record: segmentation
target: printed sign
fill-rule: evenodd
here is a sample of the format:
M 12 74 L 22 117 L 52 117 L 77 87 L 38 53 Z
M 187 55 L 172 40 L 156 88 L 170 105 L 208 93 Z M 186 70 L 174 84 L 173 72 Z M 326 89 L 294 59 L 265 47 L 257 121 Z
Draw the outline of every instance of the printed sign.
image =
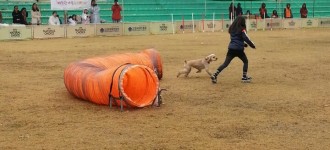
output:
M 246 22 L 247 27 L 247 31 L 252 30 L 256 30 L 257 28 L 257 20 L 255 19 L 247 19 Z
M 210 32 L 217 31 L 221 31 L 222 29 L 222 21 L 216 20 L 218 21 L 200 21 L 199 24 L 200 29 L 198 30 L 203 31 Z
M 186 21 L 183 23 L 182 21 L 178 21 L 177 23 L 176 21 L 176 30 L 177 32 L 175 33 L 187 33 L 198 32 L 199 27 L 197 26 L 199 26 L 199 22 L 197 21 L 191 22 L 193 21 Z
M 256 19 L 257 29 L 260 30 L 264 30 L 266 26 L 266 19 Z
M 150 34 L 149 30 L 150 26 L 149 23 L 127 23 L 129 24 L 124 24 L 124 35 L 146 35 Z
M 89 0 L 51 0 L 51 10 L 83 10 L 85 8 L 90 8 L 91 5 L 90 4 L 91 1 Z
M 283 28 L 300 28 L 301 26 L 301 20 L 299 19 L 283 19 Z
M 309 28 L 310 27 L 318 27 L 319 26 L 319 22 L 318 19 L 312 19 L 305 18 L 301 19 L 301 27 Z
M 265 28 L 268 29 L 275 29 L 282 28 L 282 19 L 278 19 L 270 18 L 268 19 L 266 19 L 266 23 Z
M 223 20 L 223 25 L 222 29 L 224 30 L 228 30 L 231 24 L 231 21 L 229 20 L 225 20 L 224 22 Z
M 7 26 L 9 27 L 0 28 L 0 40 L 9 40 L 26 39 L 31 39 L 32 37 L 32 29 L 31 27 L 27 27 L 21 26 L 23 27 Z
M 172 31 L 176 29 L 172 27 L 176 25 L 174 23 L 173 26 L 171 22 L 162 22 L 152 23 L 154 22 L 150 23 L 150 30 L 151 34 L 170 34 L 174 32 L 175 31 Z
M 42 25 L 38 26 L 34 26 L 34 33 L 33 37 L 36 38 L 58 38 L 65 37 L 65 30 L 64 26 L 46 25 Z
M 119 36 L 123 34 L 122 25 L 123 24 L 117 23 L 113 24 L 97 24 L 96 27 L 96 35 L 101 36 Z
M 330 18 L 320 18 L 319 21 L 319 27 L 330 27 Z
M 95 34 L 95 30 L 94 25 L 77 25 L 75 26 L 66 26 L 66 36 L 69 37 L 83 37 L 94 36 Z

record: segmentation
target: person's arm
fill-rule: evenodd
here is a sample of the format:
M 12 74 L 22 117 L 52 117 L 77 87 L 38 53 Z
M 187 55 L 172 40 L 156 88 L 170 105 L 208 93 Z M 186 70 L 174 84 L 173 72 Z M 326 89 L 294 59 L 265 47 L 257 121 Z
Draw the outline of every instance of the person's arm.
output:
M 250 47 L 255 49 L 256 48 L 253 42 L 251 41 L 246 32 L 246 30 L 243 30 L 242 33 L 243 39 Z
M 293 18 L 293 16 L 291 8 L 290 9 L 290 14 L 291 14 L 290 18 Z

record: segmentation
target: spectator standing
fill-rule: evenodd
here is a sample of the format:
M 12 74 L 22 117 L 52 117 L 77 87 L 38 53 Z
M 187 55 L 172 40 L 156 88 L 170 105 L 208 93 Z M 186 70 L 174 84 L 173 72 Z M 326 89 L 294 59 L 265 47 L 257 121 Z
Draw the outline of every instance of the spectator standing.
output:
M 18 5 L 14 6 L 14 9 L 12 13 L 13 21 L 14 24 L 20 24 L 21 22 L 21 14 L 19 10 L 18 11 L 18 6 L 16 6 Z
M 236 10 L 236 8 L 232 2 L 229 7 L 229 19 L 234 19 Z
M 21 12 L 21 16 L 19 17 L 21 17 L 20 22 L 21 24 L 28 25 L 29 23 L 27 21 L 27 16 L 28 18 L 27 14 L 26 9 L 27 8 L 23 7 L 20 12 Z
M 98 5 L 97 5 L 95 0 L 91 0 L 91 6 L 90 10 L 91 16 L 90 15 L 91 19 L 91 23 L 100 23 L 100 17 L 99 13 L 100 9 Z
M 266 18 L 270 18 L 269 17 L 267 13 L 266 4 L 264 3 L 263 2 L 260 8 L 259 7 L 259 12 L 260 16 L 262 19 Z
M 3 21 L 2 12 L 0 10 L 0 25 Z
M 300 10 L 301 18 L 307 18 L 308 12 L 306 5 L 306 3 L 303 3 L 303 4 Z
M 278 18 L 278 14 L 276 10 L 273 10 L 272 16 L 270 17 L 274 18 Z
M 111 9 L 113 13 L 112 14 L 112 19 L 113 23 L 119 23 L 121 19 L 121 13 L 122 9 L 120 5 L 118 4 L 118 0 L 114 0 L 114 4 L 113 4 Z
M 55 12 L 54 10 L 52 14 L 49 18 L 48 24 L 51 25 L 60 25 L 60 21 L 56 11 Z
M 88 13 L 88 9 L 84 9 L 81 17 L 82 21 L 82 24 L 90 24 L 90 17 Z
M 235 17 L 243 15 L 243 11 L 241 7 L 241 5 L 240 3 L 237 4 L 236 13 L 235 15 L 237 16 Z
M 36 3 L 33 3 L 31 13 L 31 17 L 32 15 L 31 20 L 31 24 L 34 25 L 39 25 L 41 24 L 41 20 L 40 17 L 41 19 L 41 14 L 39 9 Z
M 290 7 L 290 3 L 287 3 L 286 8 L 284 8 L 284 18 L 293 18 L 292 12 Z

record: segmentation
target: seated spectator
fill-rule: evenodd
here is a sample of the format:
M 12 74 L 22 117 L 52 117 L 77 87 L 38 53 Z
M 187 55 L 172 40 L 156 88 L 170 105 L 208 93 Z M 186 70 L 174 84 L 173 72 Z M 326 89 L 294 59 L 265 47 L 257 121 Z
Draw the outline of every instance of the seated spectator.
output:
M 31 20 L 31 24 L 34 25 L 39 25 L 41 24 L 41 20 L 40 17 L 41 19 L 41 14 L 38 7 L 36 3 L 33 3 L 31 13 L 31 17 L 32 15 Z
M 301 18 L 307 18 L 308 11 L 306 6 L 306 2 L 305 4 L 304 2 L 300 10 Z
M 82 21 L 82 24 L 90 24 L 90 17 L 88 13 L 88 9 L 84 9 L 81 17 Z
M 54 10 L 52 14 L 49 18 L 48 24 L 51 25 L 60 25 L 60 21 L 56 11 L 55 12 Z
M 247 10 L 245 15 L 251 15 L 251 14 L 250 10 Z
M 16 6 L 18 5 L 14 6 L 14 9 L 12 13 L 13 21 L 14 24 L 20 24 L 21 22 L 21 14 L 19 10 L 18 11 L 18 6 Z
M 69 17 L 68 22 L 69 25 L 71 25 L 75 26 L 77 23 L 77 19 L 75 18 L 77 18 L 75 14 L 73 14 L 73 15 Z
M 0 10 L 0 24 L 1 24 L 3 20 L 2 13 Z
M 27 14 L 26 9 L 27 8 L 23 7 L 20 12 L 21 12 L 21 16 L 19 17 L 21 17 L 20 21 L 22 21 L 20 23 L 25 25 L 29 25 L 29 23 L 27 21 Z
M 267 18 L 269 18 L 266 7 L 266 4 L 264 3 L 263 2 L 260 8 L 259 7 L 259 12 L 260 16 L 262 19 Z
M 293 18 L 292 12 L 290 7 L 290 3 L 287 3 L 286 8 L 284 8 L 284 18 Z
M 278 15 L 276 10 L 273 10 L 272 16 L 270 17 L 274 18 L 278 18 Z

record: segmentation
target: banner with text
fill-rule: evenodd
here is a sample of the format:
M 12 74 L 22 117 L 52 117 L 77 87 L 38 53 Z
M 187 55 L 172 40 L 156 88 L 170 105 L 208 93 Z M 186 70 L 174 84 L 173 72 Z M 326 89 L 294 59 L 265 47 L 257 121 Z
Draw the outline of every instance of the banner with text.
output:
M 150 28 L 149 30 L 150 26 L 149 23 L 128 23 L 126 24 L 125 22 L 124 27 L 124 35 L 146 35 L 150 34 Z
M 176 24 L 176 33 L 187 33 L 198 32 L 199 26 L 199 22 L 197 21 L 191 22 L 193 21 L 187 21 L 181 22 L 183 21 L 177 21 Z
M 256 23 L 257 27 L 258 30 L 262 30 L 265 29 L 266 25 L 266 19 L 256 19 Z
M 228 30 L 231 24 L 231 21 L 230 20 L 227 20 L 223 21 L 223 22 L 222 26 L 223 24 L 222 29 L 224 30 Z
M 32 27 L 28 26 L 28 27 L 21 26 L 23 27 L 7 26 L 9 27 L 0 28 L 0 40 L 14 40 L 31 39 L 32 37 Z
M 78 25 L 74 26 L 67 26 L 66 29 L 66 36 L 69 37 L 83 37 L 94 36 L 95 34 L 95 30 L 94 25 Z
M 320 18 L 319 21 L 319 27 L 330 27 L 330 18 Z
M 99 36 L 119 36 L 123 35 L 122 24 L 118 23 L 114 24 L 97 24 L 96 27 L 96 35 Z
M 34 26 L 34 33 L 33 37 L 36 38 L 61 38 L 65 37 L 65 28 L 64 26 L 46 25 L 44 25 L 39 26 Z
M 257 20 L 255 19 L 247 19 L 246 21 L 247 31 L 252 30 L 256 30 L 257 28 Z
M 221 31 L 222 29 L 222 21 L 216 20 L 214 22 L 212 21 L 200 21 L 199 24 L 200 31 L 212 32 Z
M 302 19 L 301 20 L 301 27 L 309 28 L 310 27 L 318 27 L 319 25 L 318 19 L 312 19 L 304 18 Z
M 150 30 L 151 34 L 170 34 L 174 32 L 173 30 L 176 30 L 172 27 L 176 25 L 174 23 L 173 26 L 171 22 L 153 22 L 151 23 L 150 24 Z
M 283 28 L 301 28 L 301 20 L 299 19 L 283 19 Z
M 91 5 L 90 4 L 91 0 L 51 0 L 51 10 L 83 10 L 85 8 L 89 9 Z
M 265 28 L 268 29 L 277 29 L 282 28 L 282 19 L 278 18 L 279 19 L 275 18 L 277 19 L 271 18 L 267 19 L 266 18 L 266 23 Z

